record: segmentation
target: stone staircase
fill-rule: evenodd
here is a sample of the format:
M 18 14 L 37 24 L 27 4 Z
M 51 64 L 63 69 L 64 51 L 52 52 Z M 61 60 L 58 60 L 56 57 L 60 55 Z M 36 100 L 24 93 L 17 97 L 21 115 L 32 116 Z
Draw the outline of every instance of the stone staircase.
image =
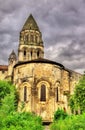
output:
M 50 130 L 49 125 L 45 125 L 45 130 Z

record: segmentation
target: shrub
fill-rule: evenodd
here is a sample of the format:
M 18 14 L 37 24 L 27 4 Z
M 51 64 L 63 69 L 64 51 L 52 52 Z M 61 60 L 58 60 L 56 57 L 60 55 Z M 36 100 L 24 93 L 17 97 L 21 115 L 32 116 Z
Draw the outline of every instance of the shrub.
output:
M 42 121 L 42 119 L 38 116 L 35 115 L 31 113 L 24 112 L 22 113 L 17 112 L 9 114 L 9 116 L 7 116 L 7 118 L 3 120 L 3 125 L 1 129 L 2 130 L 6 130 L 4 129 L 8 130 L 12 130 L 10 129 L 17 130 L 43 130 Z
M 52 123 L 50 128 L 52 128 L 49 130 L 85 130 L 85 114 L 81 115 L 75 115 L 66 117 L 64 120 L 61 119 L 56 122 L 54 122 Z
M 74 94 L 70 96 L 69 104 L 71 108 L 72 111 L 76 110 L 76 111 L 80 110 L 81 113 L 85 112 L 85 72 L 84 74 L 80 80 L 79 81 L 74 90 Z
M 35 115 L 35 114 L 24 112 L 17 112 L 16 108 L 17 108 L 18 95 L 16 93 L 15 86 L 12 85 L 12 84 L 5 81 L 0 81 L 0 130 L 43 130 L 42 121 L 41 117 Z
M 54 120 L 65 119 L 68 115 L 64 110 L 60 109 L 58 109 L 54 114 Z

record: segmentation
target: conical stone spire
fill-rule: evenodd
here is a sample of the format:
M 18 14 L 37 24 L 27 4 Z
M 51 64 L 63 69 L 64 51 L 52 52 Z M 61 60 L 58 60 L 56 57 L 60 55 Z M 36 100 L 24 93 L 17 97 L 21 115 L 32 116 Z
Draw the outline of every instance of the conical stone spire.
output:
M 9 64 L 15 64 L 16 60 L 17 62 L 17 57 L 14 51 L 14 49 L 9 56 L 8 60 Z
M 33 16 L 32 15 L 31 13 L 30 15 L 26 21 L 22 29 L 23 30 L 35 30 L 40 32 L 39 28 Z
M 15 53 L 13 49 L 11 53 L 9 56 L 9 61 L 11 59 L 16 60 L 17 58 Z

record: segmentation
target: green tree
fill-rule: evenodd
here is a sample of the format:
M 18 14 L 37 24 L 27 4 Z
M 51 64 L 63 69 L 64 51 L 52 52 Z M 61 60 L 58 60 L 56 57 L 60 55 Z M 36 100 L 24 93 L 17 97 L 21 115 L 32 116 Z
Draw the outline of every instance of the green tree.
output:
M 54 122 L 52 123 L 50 127 L 50 130 L 85 130 L 85 113 L 84 113 L 80 115 L 70 115 L 63 120 L 61 119 L 56 122 L 58 123 Z
M 11 88 L 9 83 L 5 81 L 0 81 L 0 103 L 1 103 L 2 99 L 8 94 L 10 93 Z M 1 105 L 1 104 L 0 104 L 0 105 Z
M 24 130 L 22 129 L 27 130 L 43 130 L 42 123 L 42 122 L 41 118 L 31 113 L 23 112 L 24 113 L 17 112 L 9 114 L 9 116 L 7 116 L 7 118 L 3 120 L 3 122 L 2 129 L 0 130 L 12 130 L 10 129 L 17 130 Z
M 16 94 L 16 90 L 14 85 L 12 85 L 12 83 L 5 81 L 0 81 L 0 127 L 1 127 L 3 123 L 3 119 L 4 121 L 9 115 L 15 111 L 16 111 L 17 105 L 16 106 L 17 101 L 16 96 L 17 98 Z
M 77 85 L 76 86 L 74 92 L 74 94 L 70 96 L 69 104 L 70 106 L 72 111 L 75 111 L 73 110 L 78 111 L 80 108 L 81 113 L 84 112 L 85 112 L 85 74 L 84 74 Z
M 80 80 L 78 84 L 76 85 L 74 93 L 74 97 L 75 99 L 76 105 L 80 108 L 81 112 L 85 112 L 85 73 L 82 78 Z
M 42 120 L 41 117 L 35 115 L 35 114 L 24 112 L 25 113 L 19 112 L 18 112 L 16 108 L 17 108 L 17 97 L 18 97 L 16 93 L 17 93 L 14 85 L 13 85 L 9 82 L 4 81 L 0 81 L 0 103 L 1 101 L 0 108 L 0 130 L 24 130 L 22 129 L 27 130 L 43 130 L 42 124 Z
M 14 85 L 10 82 L 4 81 L 0 81 L 0 107 L 1 109 L 2 105 L 8 104 L 6 105 L 11 106 L 13 103 L 16 109 L 17 108 L 18 98 L 18 94 Z M 14 99 L 14 103 L 13 101 Z

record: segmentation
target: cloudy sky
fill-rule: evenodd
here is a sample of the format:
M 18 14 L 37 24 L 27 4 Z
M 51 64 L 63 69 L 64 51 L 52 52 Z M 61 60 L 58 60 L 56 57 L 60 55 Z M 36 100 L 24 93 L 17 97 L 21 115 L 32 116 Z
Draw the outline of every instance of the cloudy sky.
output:
M 0 0 L 0 64 L 8 64 L 8 57 L 11 52 L 14 49 L 17 53 L 17 50 L 19 42 L 19 33 L 22 28 L 22 27 L 30 13 L 32 13 L 34 17 L 37 22 L 40 29 L 42 33 L 45 49 L 45 58 L 47 58 L 51 60 L 53 60 L 62 64 L 67 68 L 83 73 L 85 69 L 85 0 Z

